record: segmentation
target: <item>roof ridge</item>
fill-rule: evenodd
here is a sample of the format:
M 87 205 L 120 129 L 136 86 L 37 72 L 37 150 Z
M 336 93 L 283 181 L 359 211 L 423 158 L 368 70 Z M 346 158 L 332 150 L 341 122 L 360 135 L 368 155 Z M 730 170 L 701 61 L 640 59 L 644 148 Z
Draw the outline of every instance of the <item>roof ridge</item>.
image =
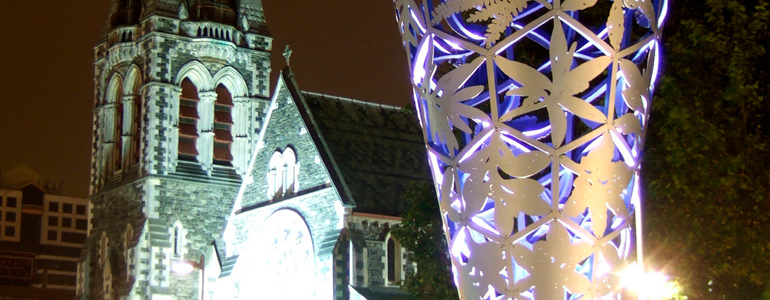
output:
M 326 99 L 350 102 L 363 105 L 370 106 L 378 107 L 383 109 L 398 110 L 402 110 L 403 107 L 379 103 L 364 101 L 366 100 L 361 100 L 344 97 L 332 95 L 321 93 L 306 91 L 301 91 L 301 93 Z

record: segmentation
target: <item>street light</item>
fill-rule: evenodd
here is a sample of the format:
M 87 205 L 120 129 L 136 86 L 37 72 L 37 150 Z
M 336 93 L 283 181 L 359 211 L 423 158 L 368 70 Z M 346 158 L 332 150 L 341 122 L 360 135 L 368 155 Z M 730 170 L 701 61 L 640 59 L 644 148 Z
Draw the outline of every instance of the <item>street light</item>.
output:
M 199 261 L 197 262 L 189 260 L 184 260 L 180 259 L 172 261 L 171 269 L 172 273 L 178 276 L 182 277 L 186 276 L 190 274 L 195 270 L 200 270 L 200 290 L 199 299 L 203 299 L 204 294 L 205 270 L 204 266 L 205 264 L 205 255 L 201 254 Z
M 671 299 L 677 295 L 682 291 L 675 282 L 671 282 L 667 276 L 661 272 L 646 272 L 635 263 L 633 263 L 620 273 L 621 284 L 628 289 L 637 293 L 640 299 L 658 300 L 667 299 Z

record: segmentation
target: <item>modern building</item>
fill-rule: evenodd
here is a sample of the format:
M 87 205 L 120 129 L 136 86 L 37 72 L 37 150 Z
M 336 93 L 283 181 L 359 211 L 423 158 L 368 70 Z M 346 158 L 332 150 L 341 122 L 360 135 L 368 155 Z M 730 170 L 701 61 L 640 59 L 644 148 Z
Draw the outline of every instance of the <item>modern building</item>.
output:
M 77 279 L 77 262 L 89 229 L 89 216 L 88 199 L 51 194 L 44 186 L 54 189 L 58 186 L 50 183 L 60 181 L 42 179 L 31 169 L 23 164 L 2 172 L 0 183 L 0 299 L 74 299 Z
M 397 286 L 416 267 L 398 242 L 390 237 L 390 229 L 399 224 L 402 195 L 412 181 L 430 181 L 420 128 L 415 117 L 400 108 L 302 91 L 287 66 L 271 94 L 269 79 L 272 42 L 259 0 L 113 0 L 104 34 L 96 49 L 92 175 L 91 180 L 92 229 L 81 254 L 78 266 L 77 299 L 409 299 Z

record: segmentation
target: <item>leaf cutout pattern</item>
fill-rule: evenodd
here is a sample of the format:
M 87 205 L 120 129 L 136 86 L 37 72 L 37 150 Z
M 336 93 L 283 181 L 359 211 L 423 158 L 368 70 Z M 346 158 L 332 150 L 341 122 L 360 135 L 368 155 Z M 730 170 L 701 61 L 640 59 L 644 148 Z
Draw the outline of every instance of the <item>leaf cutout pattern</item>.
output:
M 597 4 L 597 0 L 561 0 L 556 12 L 551 0 L 394 0 L 404 46 L 414 67 L 413 82 L 419 115 L 425 129 L 427 145 L 433 155 L 441 157 L 442 170 L 434 169 L 442 212 L 449 237 L 459 290 L 465 299 L 494 298 L 530 299 L 534 296 L 543 299 L 563 299 L 566 292 L 573 298 L 617 298 L 620 288 L 616 273 L 634 258 L 618 248 L 628 249 L 634 241 L 622 242 L 604 235 L 633 234 L 634 222 L 629 221 L 636 212 L 624 204 L 635 188 L 631 185 L 639 160 L 651 99 L 657 51 L 646 44 L 660 45 L 654 5 L 660 6 L 659 0 L 613 0 L 601 26 L 579 24 L 586 10 Z M 548 51 L 548 63 L 534 67 L 516 61 L 516 51 L 531 49 L 527 40 L 543 45 Z M 629 22 L 649 31 L 626 39 Z M 456 134 L 472 138 L 461 145 Z M 583 238 L 583 231 L 596 237 Z M 552 33 L 542 32 L 552 24 Z M 607 228 L 616 223 L 623 224 L 617 228 Z M 437 37 L 445 42 L 432 43 Z M 618 70 L 618 77 L 608 76 Z M 552 156 L 559 157 L 559 163 L 554 162 Z
M 399 23 L 402 35 L 402 42 L 407 45 L 417 46 L 419 43 L 416 36 L 410 33 L 410 27 L 416 31 L 420 28 L 425 28 L 425 22 L 421 19 L 416 19 L 412 17 L 412 13 L 414 10 L 416 16 L 423 16 L 417 9 L 418 7 L 414 1 L 415 0 L 394 0 L 394 4 L 397 9 L 397 20 Z
M 623 219 L 628 219 L 627 208 L 621 197 L 621 193 L 625 190 L 629 183 L 634 171 L 623 162 L 611 162 L 614 155 L 615 147 L 609 132 L 601 136 L 597 146 L 581 159 L 578 178 L 574 182 L 574 188 L 563 209 L 564 214 L 570 217 L 577 217 L 587 209 L 591 215 L 591 229 L 594 235 L 599 238 L 603 237 L 607 226 L 607 209 L 611 210 L 613 214 Z
M 565 11 L 573 11 L 582 10 L 593 6 L 598 1 L 596 0 L 565 0 L 561 5 L 561 9 Z
M 592 248 L 589 242 L 572 238 L 566 228 L 557 221 L 551 221 L 545 241 L 539 241 L 534 244 L 532 250 L 517 245 L 513 247 L 512 254 L 517 261 L 530 275 L 516 284 L 523 289 L 534 286 L 534 299 L 564 299 L 565 288 L 574 294 L 586 294 L 590 285 L 589 279 L 584 275 L 576 272 L 577 265 L 591 254 Z
M 656 24 L 657 24 L 656 17 L 651 0 L 623 0 L 624 6 L 631 9 L 639 9 L 646 18 L 652 27 L 653 31 L 657 31 Z
M 566 133 L 567 120 L 564 111 L 568 111 L 579 117 L 596 122 L 606 122 L 606 117 L 602 112 L 583 100 L 573 96 L 586 90 L 589 86 L 589 82 L 606 70 L 612 58 L 606 56 L 600 56 L 584 63 L 573 69 L 571 67 L 576 47 L 575 43 L 568 49 L 561 23 L 557 18 L 554 23 L 550 52 L 551 59 L 552 81 L 532 67 L 522 63 L 508 60 L 500 56 L 495 56 L 495 62 L 505 74 L 520 83 L 523 87 L 512 89 L 506 93 L 510 95 L 517 95 L 530 99 L 538 99 L 545 103 L 551 125 L 552 142 L 557 149 L 564 140 Z M 500 121 L 507 121 L 516 116 L 511 115 L 503 115 Z
M 626 59 L 621 59 L 619 62 L 619 66 L 626 81 L 627 87 L 622 91 L 623 98 L 627 105 L 636 111 L 641 112 L 645 112 L 646 108 L 642 99 L 643 98 L 648 98 L 649 95 L 648 90 L 649 85 L 648 78 L 643 77 L 636 64 Z
M 485 46 L 489 48 L 496 42 L 510 25 L 514 18 L 520 14 L 527 6 L 530 0 L 448 0 L 437 5 L 433 12 L 432 24 L 436 25 L 456 13 L 465 12 L 471 10 L 476 10 L 465 20 L 472 23 L 483 23 L 488 22 L 484 42 Z
M 500 170 L 507 170 L 520 175 L 539 172 L 549 164 L 544 157 L 536 154 L 515 156 L 508 145 L 501 139 L 499 131 L 494 131 L 487 145 L 459 164 L 458 168 L 469 176 L 464 180 L 463 193 L 463 198 L 470 216 L 478 213 L 485 204 L 487 199 L 495 201 L 495 224 L 500 233 L 506 236 L 510 235 L 513 229 L 513 218 L 521 212 L 529 215 L 540 216 L 545 215 L 551 207 L 539 196 L 544 192 L 544 187 L 535 180 L 527 178 L 517 178 L 507 179 L 502 177 Z M 511 165 L 532 163 L 529 160 L 534 160 L 537 164 L 519 167 Z
M 623 38 L 623 34 L 625 30 L 622 4 L 620 0 L 615 0 L 611 7 L 609 17 L 607 21 L 607 27 L 609 34 L 609 38 L 611 46 L 616 50 L 620 50 L 621 43 Z

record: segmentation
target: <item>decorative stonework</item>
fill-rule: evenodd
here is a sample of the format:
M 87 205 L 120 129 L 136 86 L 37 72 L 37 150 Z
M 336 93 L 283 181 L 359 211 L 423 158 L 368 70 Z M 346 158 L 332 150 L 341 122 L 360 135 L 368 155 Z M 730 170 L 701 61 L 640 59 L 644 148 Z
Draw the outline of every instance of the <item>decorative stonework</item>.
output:
M 617 274 L 636 259 L 641 264 L 641 242 L 639 238 L 639 169 L 652 92 L 658 69 L 660 34 L 668 0 L 530 0 L 486 1 L 443 0 L 434 7 L 435 1 L 394 0 L 403 43 L 408 57 L 417 114 L 421 121 L 448 239 L 459 292 L 463 299 L 535 299 L 618 298 L 625 293 Z

